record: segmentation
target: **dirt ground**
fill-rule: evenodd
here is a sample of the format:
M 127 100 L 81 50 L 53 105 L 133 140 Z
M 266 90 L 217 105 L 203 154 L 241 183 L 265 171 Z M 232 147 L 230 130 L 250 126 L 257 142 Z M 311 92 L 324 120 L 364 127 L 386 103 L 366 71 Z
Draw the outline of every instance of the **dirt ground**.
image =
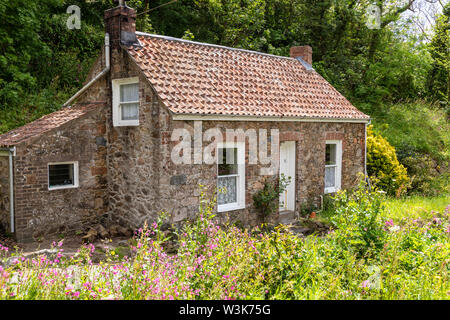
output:
M 0 244 L 9 248 L 10 252 L 15 252 L 14 247 L 15 247 L 24 254 L 27 254 L 36 251 L 44 249 L 50 249 L 53 242 L 64 241 L 61 247 L 66 255 L 70 255 L 75 253 L 83 244 L 81 236 L 71 235 L 73 236 L 66 236 L 63 238 L 57 236 L 53 237 L 49 237 L 38 242 L 38 241 L 26 243 L 19 243 L 15 242 L 12 238 L 6 236 L 0 233 Z M 129 238 L 125 237 L 117 237 L 110 240 L 112 241 L 107 240 L 97 239 L 93 243 L 96 248 L 115 248 L 122 247 L 124 248 L 129 247 Z

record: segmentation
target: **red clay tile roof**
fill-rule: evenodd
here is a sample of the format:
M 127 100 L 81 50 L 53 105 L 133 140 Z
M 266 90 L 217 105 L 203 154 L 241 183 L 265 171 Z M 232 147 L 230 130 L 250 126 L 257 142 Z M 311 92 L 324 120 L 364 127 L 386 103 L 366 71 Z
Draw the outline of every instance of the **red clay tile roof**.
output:
M 44 116 L 36 120 L 21 127 L 12 130 L 0 136 L 0 146 L 12 146 L 33 137 L 58 127 L 70 121 L 80 117 L 99 106 L 95 104 L 90 104 L 86 105 L 78 106 L 70 108 L 64 108 L 60 110 Z
M 236 49 L 137 32 L 137 37 L 143 47 L 127 47 L 129 53 L 154 87 L 162 101 L 174 114 L 279 117 L 292 117 L 330 119 L 369 120 L 368 116 L 358 110 L 343 96 L 315 71 L 307 71 L 300 61 L 293 58 L 277 56 L 240 49 Z

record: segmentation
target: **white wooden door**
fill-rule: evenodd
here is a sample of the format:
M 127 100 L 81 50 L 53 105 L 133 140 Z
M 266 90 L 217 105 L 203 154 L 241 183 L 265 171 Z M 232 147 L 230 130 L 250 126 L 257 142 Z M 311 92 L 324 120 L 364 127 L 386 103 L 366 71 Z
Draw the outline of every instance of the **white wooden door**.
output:
M 286 141 L 280 143 L 280 178 L 283 173 L 287 177 L 291 177 L 290 183 L 284 192 L 280 196 L 280 211 L 290 210 L 295 211 L 295 161 L 296 157 L 295 146 L 295 141 Z

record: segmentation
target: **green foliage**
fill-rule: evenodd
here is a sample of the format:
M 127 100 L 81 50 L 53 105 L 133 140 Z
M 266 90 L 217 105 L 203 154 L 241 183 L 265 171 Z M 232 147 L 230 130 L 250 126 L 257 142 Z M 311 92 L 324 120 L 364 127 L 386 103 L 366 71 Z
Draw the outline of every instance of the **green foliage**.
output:
M 427 86 L 431 96 L 435 99 L 439 101 L 442 107 L 447 110 L 447 114 L 450 114 L 449 104 L 450 98 L 450 53 L 449 49 L 450 41 L 450 3 L 447 3 L 442 13 L 436 20 L 433 37 L 429 45 L 429 51 L 433 60 L 431 69 L 428 76 Z
M 380 135 L 374 135 L 371 125 L 367 129 L 367 171 L 370 178 L 375 185 L 389 194 L 401 194 L 406 190 L 409 179 L 406 170 L 403 165 L 400 164 L 397 158 L 394 147 L 390 145 L 388 141 Z
M 374 115 L 374 131 L 380 134 L 384 137 L 395 147 L 398 152 L 398 156 L 401 160 L 405 154 L 417 152 L 423 154 L 427 154 L 437 161 L 441 161 L 448 160 L 450 156 L 449 152 L 450 148 L 450 129 L 445 112 L 433 105 L 418 101 L 419 102 L 404 103 L 387 106 L 382 113 Z
M 448 258 L 450 251 L 448 234 L 450 226 L 449 206 L 439 212 L 428 212 L 419 218 L 410 219 L 407 207 L 401 214 L 406 220 L 399 226 L 390 219 L 383 224 L 380 218 L 381 203 L 374 199 L 377 195 L 365 193 L 363 186 L 352 194 L 340 195 L 337 201 L 336 224 L 339 228 L 322 237 L 313 236 L 299 237 L 291 233 L 287 228 L 280 226 L 269 232 L 263 232 L 258 228 L 242 230 L 232 226 L 221 227 L 215 223 L 213 215 L 208 213 L 215 200 L 206 200 L 197 215 L 197 220 L 180 230 L 177 241 L 178 252 L 169 255 L 164 250 L 165 242 L 170 241 L 161 230 L 165 219 L 161 219 L 137 231 L 131 246 L 131 256 L 121 256 L 118 248 L 107 249 L 106 256 L 97 264 L 93 264 L 93 256 L 100 250 L 91 245 L 83 245 L 76 254 L 65 256 L 62 241 L 54 245 L 54 255 L 23 258 L 20 252 L 9 252 L 7 248 L 0 246 L 0 299 L 78 300 L 123 299 L 255 299 L 259 300 L 272 299 L 345 299 L 354 300 L 369 299 L 448 299 Z M 383 245 L 378 244 L 377 234 L 382 238 Z M 390 215 L 386 209 L 383 214 Z M 397 208 L 397 202 L 391 206 Z
M 384 199 L 383 194 L 377 191 L 370 191 L 365 183 L 364 179 L 361 179 L 358 187 L 351 191 L 341 190 L 333 197 L 334 203 L 334 214 L 331 218 L 331 221 L 338 230 L 336 232 L 337 238 L 343 246 L 347 246 L 356 253 L 358 257 L 370 257 L 378 255 L 382 249 L 386 239 L 386 235 L 381 218 L 381 214 L 384 209 Z
M 0 18 L 3 23 L 0 24 L 0 133 L 4 132 L 40 117 L 45 114 L 58 110 L 63 102 L 81 86 L 92 63 L 100 52 L 103 36 L 103 29 L 101 25 L 103 18 L 103 10 L 112 4 L 103 2 L 96 2 L 88 3 L 80 1 L 46 0 L 37 2 L 28 0 L 18 0 L 13 2 L 8 1 L 0 3 Z M 66 25 L 67 17 L 66 8 L 73 4 L 78 5 L 82 11 L 81 29 L 69 30 Z
M 253 199 L 254 203 L 256 209 L 260 211 L 264 218 L 272 214 L 278 209 L 279 205 L 279 201 L 280 195 L 284 192 L 291 181 L 291 177 L 286 177 L 283 173 L 276 183 L 272 182 L 266 180 L 262 189 L 258 191 L 253 195 Z
M 408 173 L 411 178 L 411 189 L 410 193 L 416 193 L 431 196 L 436 196 L 442 194 L 450 194 L 449 182 L 450 180 L 450 174 L 444 166 L 444 168 L 440 167 L 439 163 L 426 154 L 415 153 L 413 152 L 408 155 L 403 157 L 401 160 L 402 164 L 407 168 Z
M 409 192 L 427 195 L 435 195 L 449 192 L 448 175 L 448 162 L 450 159 L 450 129 L 445 110 L 423 102 L 407 103 L 392 105 L 382 113 L 378 114 L 374 117 L 374 131 L 380 134 L 384 137 L 395 147 L 398 160 L 406 169 L 411 179 L 411 184 Z
M 417 45 L 415 40 L 411 40 L 398 43 L 392 39 L 387 47 L 381 48 L 378 53 L 378 59 L 367 66 L 364 77 L 355 89 L 353 93 L 358 104 L 361 103 L 366 112 L 373 113 L 379 110 L 384 113 L 385 109 L 381 106 L 386 102 L 393 102 L 401 100 L 418 99 L 428 96 L 425 86 L 426 79 L 431 65 L 431 59 L 424 45 Z
M 444 213 L 450 202 L 449 196 L 441 195 L 437 197 L 426 197 L 415 195 L 411 196 L 398 198 L 386 198 L 386 205 L 387 209 L 384 213 L 384 219 L 393 219 L 397 223 L 403 224 L 405 221 L 419 219 L 432 220 L 436 212 Z
M 311 213 L 317 210 L 317 207 L 313 202 L 309 201 L 305 201 L 300 204 L 299 212 L 301 217 L 309 217 Z

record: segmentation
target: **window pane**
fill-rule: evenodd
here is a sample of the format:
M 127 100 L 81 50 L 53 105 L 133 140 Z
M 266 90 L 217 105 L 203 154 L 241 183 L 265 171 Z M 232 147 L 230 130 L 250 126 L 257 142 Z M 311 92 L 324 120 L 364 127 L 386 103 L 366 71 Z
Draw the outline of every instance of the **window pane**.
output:
M 325 188 L 334 187 L 335 187 L 336 169 L 336 167 L 326 167 L 325 170 Z
M 137 103 L 129 103 L 125 104 L 121 104 L 121 114 L 122 120 L 138 120 L 139 112 L 139 104 Z
M 218 204 L 220 205 L 232 203 L 236 203 L 237 201 L 237 178 L 236 176 L 233 176 L 229 177 L 218 177 L 218 188 L 225 188 L 224 193 L 219 192 L 218 195 Z
M 49 185 L 50 187 L 57 186 L 63 186 L 72 185 L 74 184 L 73 169 L 73 164 L 58 164 L 54 165 L 49 165 Z
M 335 165 L 336 163 L 336 144 L 326 144 L 326 165 Z
M 139 87 L 138 83 L 134 83 L 132 84 L 128 84 L 120 85 L 120 102 L 132 102 L 139 101 L 139 90 L 138 92 Z
M 218 151 L 218 175 L 221 176 L 226 175 L 237 174 L 238 172 L 237 161 L 237 148 L 219 148 Z

